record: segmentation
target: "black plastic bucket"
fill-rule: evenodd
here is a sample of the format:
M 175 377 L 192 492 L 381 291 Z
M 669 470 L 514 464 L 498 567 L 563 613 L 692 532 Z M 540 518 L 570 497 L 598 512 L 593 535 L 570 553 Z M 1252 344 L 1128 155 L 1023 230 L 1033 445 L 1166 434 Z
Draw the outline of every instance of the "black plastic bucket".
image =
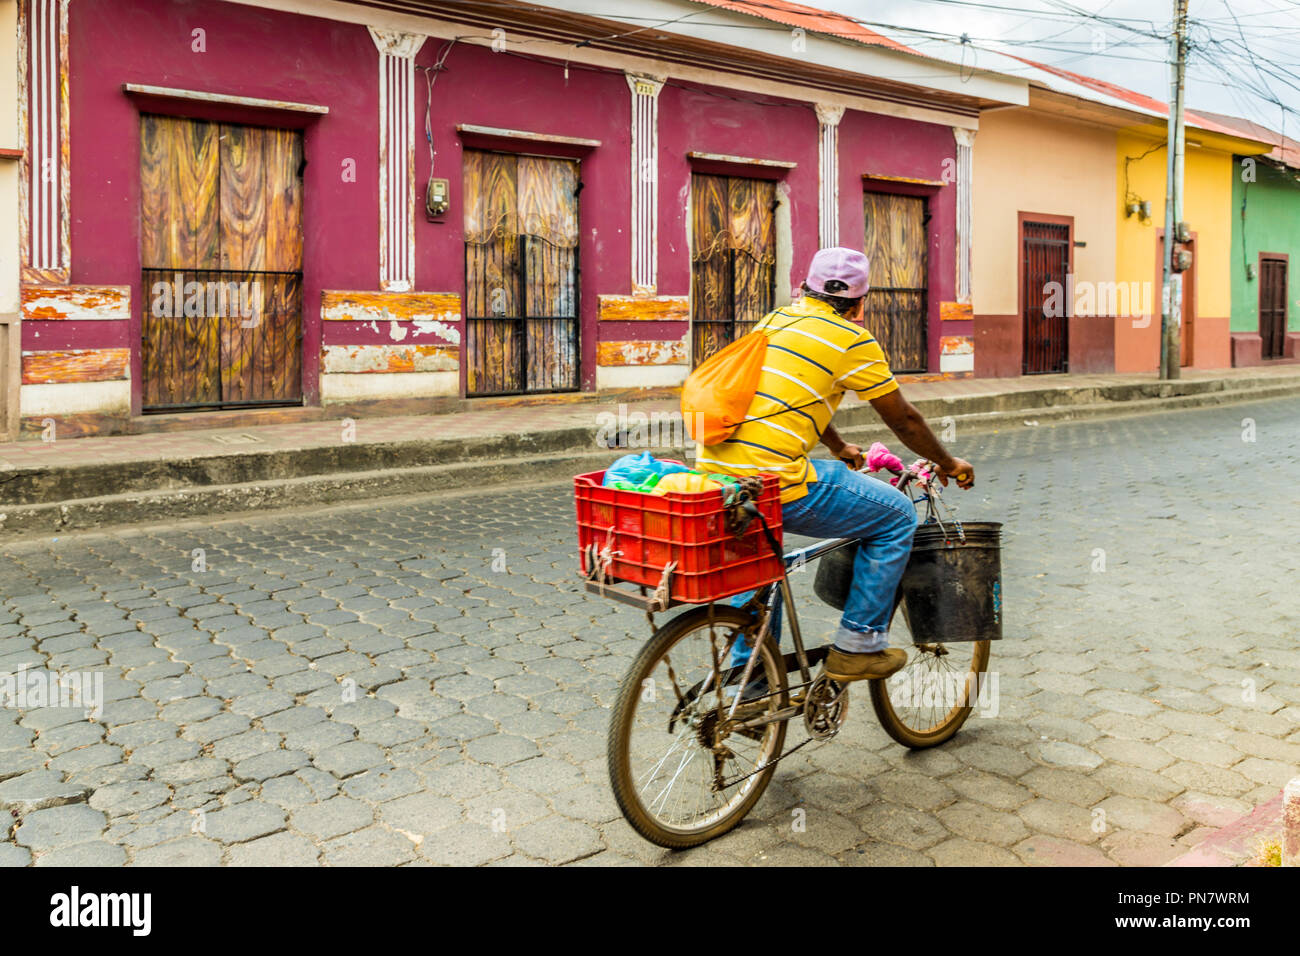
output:
M 817 560 L 817 567 L 814 583 L 814 592 L 821 601 L 838 610 L 843 610 L 851 588 L 853 568 L 859 545 L 853 544 L 827 554 Z
M 1000 566 L 1000 522 L 963 522 L 964 542 L 954 523 L 920 525 L 915 533 L 912 553 L 898 590 L 904 614 L 914 642 L 936 643 L 1000 639 L 1002 635 L 1002 596 Z M 833 607 L 843 610 L 851 585 L 853 563 L 858 549 L 854 545 L 831 553 L 820 559 L 814 585 L 816 596 Z

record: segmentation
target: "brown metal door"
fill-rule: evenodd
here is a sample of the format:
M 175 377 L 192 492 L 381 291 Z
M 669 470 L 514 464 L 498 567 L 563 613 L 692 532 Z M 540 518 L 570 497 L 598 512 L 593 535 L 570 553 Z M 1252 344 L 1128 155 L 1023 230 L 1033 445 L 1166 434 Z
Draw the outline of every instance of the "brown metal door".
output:
M 301 137 L 299 132 L 145 115 L 141 117 L 141 209 L 143 409 L 147 412 L 301 403 L 302 228 Z
M 870 261 L 870 285 L 864 314 L 865 326 L 879 341 L 893 369 L 900 372 L 922 372 L 928 369 L 927 229 L 928 217 L 924 197 L 868 192 L 864 196 L 864 251 Z
M 1070 231 L 1068 225 L 1025 221 L 1022 225 L 1022 283 L 1023 375 L 1068 372 L 1068 319 L 1070 304 L 1067 300 L 1070 290 L 1068 285 Z
M 472 150 L 464 152 L 465 230 L 467 395 L 476 396 L 569 391 L 580 388 L 580 351 L 578 299 L 578 217 L 579 167 L 577 161 Z
M 691 307 L 693 361 L 696 365 L 746 333 L 773 308 L 775 281 L 775 239 L 774 212 L 777 204 L 775 182 L 736 177 L 696 174 L 692 175 L 692 284 Z
M 1266 359 L 1284 358 L 1287 323 L 1287 262 L 1285 258 L 1261 255 L 1259 274 L 1259 326 L 1262 343 L 1262 357 Z

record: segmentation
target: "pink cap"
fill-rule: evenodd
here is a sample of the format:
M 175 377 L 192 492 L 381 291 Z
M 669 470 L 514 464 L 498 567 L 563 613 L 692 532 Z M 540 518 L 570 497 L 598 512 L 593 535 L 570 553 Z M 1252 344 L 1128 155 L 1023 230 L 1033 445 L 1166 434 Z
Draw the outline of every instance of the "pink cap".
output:
M 843 247 L 833 247 L 819 250 L 813 257 L 806 281 L 809 288 L 816 292 L 850 298 L 858 298 L 866 294 L 869 288 L 869 259 L 861 252 Z M 825 286 L 827 281 L 838 280 L 848 287 L 837 292 L 827 293 Z

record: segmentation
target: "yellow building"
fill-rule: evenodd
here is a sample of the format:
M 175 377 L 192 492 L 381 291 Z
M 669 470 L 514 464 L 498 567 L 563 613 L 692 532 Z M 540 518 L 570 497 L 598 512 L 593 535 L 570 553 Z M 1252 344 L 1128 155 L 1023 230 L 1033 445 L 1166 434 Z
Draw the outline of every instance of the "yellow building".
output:
M 975 374 L 982 377 L 1057 372 L 1153 372 L 1158 369 L 1166 157 L 1164 104 L 1114 85 L 1014 57 L 999 57 L 989 68 L 1029 79 L 1029 105 L 983 111 L 973 153 L 973 293 Z M 1232 155 L 1266 152 L 1268 145 L 1245 139 L 1217 123 L 1189 113 L 1187 117 L 1184 216 L 1192 231 L 1193 265 L 1185 298 L 1184 363 L 1201 369 L 1231 365 L 1229 337 Z
M 1185 136 L 1183 219 L 1191 229 L 1192 268 L 1183 278 L 1182 366 L 1209 369 L 1230 367 L 1231 264 L 1233 155 L 1266 153 L 1268 146 L 1211 129 L 1209 120 L 1201 120 L 1195 128 L 1189 121 Z M 1160 303 L 1166 185 L 1166 152 L 1163 128 L 1149 125 L 1122 131 L 1117 138 L 1117 177 L 1129 200 L 1120 195 L 1120 210 L 1132 204 L 1150 203 L 1151 219 L 1119 212 L 1116 241 L 1116 277 L 1120 283 L 1153 283 L 1155 309 L 1130 322 L 1115 323 L 1115 370 L 1121 372 L 1147 372 L 1159 369 Z

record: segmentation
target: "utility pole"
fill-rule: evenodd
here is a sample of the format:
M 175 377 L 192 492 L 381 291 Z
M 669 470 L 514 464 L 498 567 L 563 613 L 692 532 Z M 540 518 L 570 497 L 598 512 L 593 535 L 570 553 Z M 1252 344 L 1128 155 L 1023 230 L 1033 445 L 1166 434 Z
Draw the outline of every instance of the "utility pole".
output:
M 1174 31 L 1171 41 L 1171 90 L 1167 137 L 1167 176 L 1163 266 L 1160 379 L 1177 379 L 1180 375 L 1181 359 L 1182 273 L 1173 272 L 1178 224 L 1183 221 L 1184 141 L 1183 105 L 1186 53 L 1187 49 L 1186 28 L 1188 0 L 1174 0 Z

